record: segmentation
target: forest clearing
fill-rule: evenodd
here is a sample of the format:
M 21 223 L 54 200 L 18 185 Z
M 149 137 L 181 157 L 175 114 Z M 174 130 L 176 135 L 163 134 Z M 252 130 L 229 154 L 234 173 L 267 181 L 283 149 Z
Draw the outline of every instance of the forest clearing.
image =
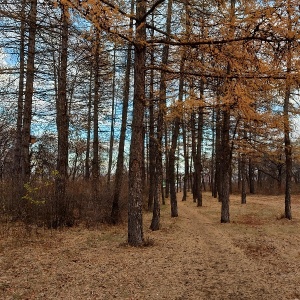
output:
M 252 195 L 247 197 L 247 204 L 240 204 L 240 196 L 231 196 L 231 224 L 220 224 L 220 203 L 205 192 L 203 199 L 203 207 L 196 207 L 190 197 L 187 201 L 178 203 L 179 218 L 170 218 L 170 207 L 168 203 L 161 209 L 161 230 L 150 231 L 151 213 L 144 213 L 145 238 L 150 244 L 146 247 L 131 247 L 126 244 L 126 224 L 116 226 L 100 225 L 94 228 L 88 228 L 79 225 L 70 229 L 52 230 L 16 227 L 11 224 L 1 224 L 0 259 L 0 299 L 230 299 L 300 299 L 300 200 L 293 196 L 293 206 L 294 216 L 291 221 L 281 217 L 284 205 L 284 196 L 272 196 Z

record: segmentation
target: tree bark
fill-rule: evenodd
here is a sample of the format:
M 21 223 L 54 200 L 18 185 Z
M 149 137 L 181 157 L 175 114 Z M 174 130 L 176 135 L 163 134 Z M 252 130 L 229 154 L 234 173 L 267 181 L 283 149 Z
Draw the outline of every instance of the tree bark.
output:
M 166 173 L 165 191 L 163 185 L 163 163 L 162 159 L 163 155 L 163 142 L 162 144 L 165 121 L 164 121 L 166 102 L 166 73 L 162 70 L 161 72 L 159 97 L 158 108 L 157 126 L 156 133 L 156 144 L 155 148 L 156 152 L 156 174 L 157 180 L 155 180 L 156 184 L 154 199 L 154 205 L 152 221 L 151 225 L 151 229 L 155 230 L 159 229 L 160 217 L 160 202 L 159 197 L 163 198 L 162 199 L 162 204 L 165 204 L 165 197 L 167 197 L 169 191 L 167 174 Z M 171 20 L 170 20 L 172 12 L 172 0 L 168 1 L 167 15 L 166 26 L 167 40 L 169 39 L 169 35 L 171 31 Z M 162 55 L 162 66 L 166 66 L 168 59 L 169 50 L 169 46 L 167 43 L 163 46 Z M 168 168 L 168 159 L 167 148 L 165 147 L 166 169 Z M 167 136 L 165 133 L 165 146 L 166 146 L 167 140 Z
M 91 132 L 91 123 L 92 119 L 91 115 L 92 103 L 92 83 L 93 73 L 93 69 L 91 66 L 89 82 L 89 86 L 88 105 L 87 127 L 87 132 L 86 147 L 85 166 L 85 179 L 88 180 L 90 179 L 90 152 Z
M 220 196 L 222 192 L 221 189 L 222 188 L 221 181 L 221 169 L 222 153 L 221 136 L 222 124 L 221 111 L 218 102 L 218 105 L 216 109 L 216 117 L 215 132 L 216 130 L 215 139 L 215 164 L 214 185 L 214 198 L 218 198 L 219 202 L 221 201 Z
M 246 204 L 246 190 L 247 184 L 246 159 L 246 154 L 244 153 L 241 154 L 240 168 L 241 186 L 241 204 Z M 244 135 L 243 137 L 245 141 L 247 137 L 246 129 L 244 129 Z
M 156 151 L 157 153 L 156 147 L 155 132 L 154 108 L 154 71 L 153 68 L 150 72 L 150 80 L 149 103 L 149 182 L 148 205 L 148 211 L 153 210 L 154 196 L 157 191 L 155 191 L 157 186 L 156 179 Z M 150 54 L 151 57 L 150 60 L 151 65 L 154 65 L 154 48 L 152 47 Z M 154 38 L 154 29 L 152 29 L 151 38 Z M 153 14 L 152 16 L 152 25 L 154 25 Z
M 113 66 L 114 64 L 113 70 L 112 95 L 111 121 L 110 136 L 109 158 L 108 167 L 108 172 L 107 179 L 109 186 L 110 184 L 111 176 L 112 166 L 113 148 L 114 140 L 114 136 L 115 116 L 115 83 L 116 63 L 116 49 L 114 49 L 114 53 Z
M 285 155 L 286 172 L 285 185 L 285 218 L 292 220 L 291 203 L 291 192 L 292 170 L 292 148 L 290 138 L 290 132 L 289 111 L 289 107 L 291 91 L 291 86 L 290 77 L 292 66 L 292 62 L 291 43 L 289 40 L 287 43 L 287 74 L 285 94 L 284 101 L 284 109 L 283 113 L 284 117 L 284 133 Z M 288 27 L 288 33 L 292 32 L 291 11 L 291 1 L 289 0 L 287 2 Z
M 246 204 L 246 182 L 247 184 L 246 175 L 246 161 L 245 154 L 242 154 L 241 165 L 241 204 Z
M 174 125 L 172 134 L 171 145 L 169 152 L 168 159 L 168 174 L 170 191 L 171 211 L 171 217 L 178 217 L 178 209 L 176 193 L 175 180 L 175 155 L 177 147 L 178 138 L 179 134 L 181 117 L 176 116 L 174 121 Z M 181 75 L 179 81 L 179 91 L 178 100 L 180 104 L 183 100 L 183 95 L 184 79 L 183 74 L 185 63 L 185 58 L 183 53 L 180 65 L 180 71 Z M 170 12 L 168 9 L 168 18 L 167 18 L 170 23 L 171 19 L 171 11 L 172 7 L 170 7 Z M 172 5 L 171 0 L 168 5 Z
M 58 77 L 58 94 L 56 106 L 57 114 L 56 121 L 58 136 L 57 170 L 57 174 L 55 182 L 55 213 L 53 227 L 59 227 L 69 225 L 70 220 L 67 220 L 68 216 L 68 203 L 66 195 L 66 188 L 68 173 L 68 140 L 69 120 L 68 111 L 67 88 L 67 75 L 68 53 L 68 46 L 69 16 L 68 8 L 62 4 L 61 9 L 61 46 L 60 67 Z
M 250 156 L 249 161 L 249 190 L 250 194 L 255 194 L 255 188 L 254 171 L 254 167 L 252 158 Z
M 22 184 L 21 175 L 22 169 L 21 165 L 21 161 L 22 155 L 21 156 L 22 142 L 22 137 L 23 115 L 23 110 L 24 90 L 25 68 L 25 12 L 26 0 L 22 0 L 21 16 L 20 35 L 20 52 L 19 79 L 18 92 L 17 113 L 16 136 L 14 154 L 14 172 L 15 176 L 13 182 L 15 187 L 14 194 L 12 198 L 10 210 L 12 211 L 16 211 L 19 216 L 21 212 L 19 208 L 20 204 L 19 202 L 21 197 L 23 188 Z
M 197 175 L 196 170 L 197 166 L 195 165 L 197 152 L 196 141 L 196 113 L 194 112 L 192 112 L 191 117 L 191 132 L 192 142 L 191 140 L 192 148 L 192 158 L 194 171 L 192 174 L 192 186 L 193 202 L 195 202 L 196 204 L 197 198 Z
M 184 168 L 183 187 L 183 194 L 182 201 L 186 201 L 187 200 L 187 196 L 189 177 L 189 157 L 188 153 L 187 136 L 186 125 L 183 117 L 182 122 L 182 126 L 183 144 L 184 162 Z
M 214 185 L 215 177 L 215 143 L 216 145 L 215 138 L 215 108 L 213 108 L 212 115 L 212 148 L 211 159 L 210 176 L 210 183 L 211 193 L 212 197 L 215 197 L 215 183 Z
M 22 176 L 22 186 L 30 180 L 30 175 L 31 171 L 30 164 L 30 144 L 32 113 L 32 107 L 33 89 L 35 69 L 34 63 L 35 59 L 36 28 L 37 8 L 37 0 L 32 0 L 30 1 L 29 26 L 28 53 L 27 62 L 26 77 L 25 94 L 23 116 L 22 144 L 21 156 Z
M 221 166 L 222 178 L 221 187 L 222 185 L 220 198 L 221 202 L 221 223 L 230 223 L 229 205 L 230 173 L 231 155 L 230 153 L 231 149 L 229 141 L 230 119 L 230 108 L 226 106 L 224 109 L 223 114 L 222 137 L 222 162 Z
M 178 209 L 176 193 L 175 180 L 175 154 L 176 152 L 179 133 L 180 125 L 180 120 L 181 120 L 179 116 L 176 116 L 174 121 L 174 125 L 172 135 L 171 146 L 169 151 L 168 170 L 168 175 L 170 187 L 170 191 L 171 211 L 171 217 L 178 217 Z M 184 83 L 183 76 L 181 76 L 179 82 L 179 102 L 182 102 L 183 98 L 183 85 Z M 181 63 L 181 71 L 183 71 L 184 67 L 184 60 L 182 60 Z
M 136 0 L 136 35 L 135 39 L 134 84 L 133 116 L 132 123 L 131 145 L 130 150 L 129 173 L 129 190 L 128 213 L 128 244 L 134 246 L 140 246 L 144 244 L 143 229 L 143 215 L 142 211 L 143 201 L 142 171 L 143 163 L 143 124 L 145 104 L 145 70 L 146 48 L 146 31 L 145 20 L 141 19 L 146 13 L 147 0 Z
M 198 112 L 198 118 L 197 139 L 197 151 L 195 159 L 195 166 L 196 180 L 197 178 L 196 184 L 196 188 L 197 206 L 200 207 L 202 206 L 202 155 L 202 142 L 203 136 L 202 138 L 203 132 L 203 107 L 199 107 Z
M 222 157 L 221 166 L 221 171 L 223 176 L 221 186 L 221 223 L 230 223 L 229 200 L 230 191 L 231 175 L 231 153 L 232 149 L 230 143 L 230 111 L 231 109 L 230 104 L 224 102 L 223 107 L 222 134 L 221 138 L 222 152 L 221 159 Z M 236 0 L 230 0 L 230 29 L 229 35 L 233 38 L 235 27 L 234 29 L 235 10 Z M 225 93 L 230 93 L 230 88 L 231 82 L 230 80 L 225 82 Z M 230 75 L 232 67 L 230 61 L 227 64 L 227 74 Z
M 172 134 L 172 140 L 171 147 L 169 153 L 168 175 L 169 179 L 170 187 L 170 191 L 171 211 L 171 217 L 178 217 L 177 197 L 176 196 L 175 175 L 175 156 L 179 131 L 179 127 L 180 121 L 179 117 L 176 117 L 174 127 Z
M 93 107 L 93 148 L 92 171 L 92 181 L 93 197 L 94 201 L 98 201 L 99 195 L 99 177 L 100 173 L 99 162 L 99 106 L 100 94 L 99 96 L 100 84 L 99 80 L 100 74 L 100 58 L 99 54 L 100 50 L 100 34 L 98 29 L 95 29 L 94 53 L 94 84 Z
M 127 58 L 125 74 L 124 91 L 123 97 L 122 118 L 120 136 L 118 152 L 116 171 L 115 178 L 114 188 L 113 199 L 111 214 L 111 221 L 114 225 L 121 221 L 121 217 L 119 205 L 120 196 L 123 182 L 124 157 L 125 140 L 126 136 L 127 119 L 129 98 L 130 88 L 130 76 L 132 60 L 132 45 L 129 43 L 127 51 Z M 134 0 L 131 0 L 131 13 L 133 16 L 134 10 Z M 133 21 L 131 18 L 130 23 L 130 29 L 134 28 L 133 27 Z

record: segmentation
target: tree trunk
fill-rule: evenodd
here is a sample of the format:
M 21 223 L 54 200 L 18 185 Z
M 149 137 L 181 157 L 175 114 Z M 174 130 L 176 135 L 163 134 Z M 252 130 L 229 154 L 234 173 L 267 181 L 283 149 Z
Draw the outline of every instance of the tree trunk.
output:
M 210 184 L 211 194 L 214 198 L 215 196 L 215 186 L 214 182 L 215 178 L 214 179 L 215 171 L 215 108 L 213 108 L 212 117 L 212 148 L 211 159 L 210 176 Z
M 197 151 L 195 159 L 195 170 L 197 182 L 196 183 L 196 188 L 197 206 L 200 207 L 202 206 L 202 150 L 203 120 L 203 107 L 199 107 L 198 112 L 198 119 L 197 140 Z
M 129 190 L 128 213 L 128 241 L 129 245 L 136 246 L 142 245 L 144 241 L 143 232 L 143 216 L 142 212 L 143 200 L 142 172 L 143 162 L 143 125 L 145 102 L 145 71 L 146 49 L 146 29 L 145 22 L 142 18 L 146 13 L 147 0 L 136 0 L 136 36 L 135 38 L 134 85 L 133 115 L 132 124 L 131 145 L 130 150 L 129 173 Z
M 35 69 L 34 64 L 35 57 L 36 29 L 37 5 L 37 0 L 31 0 L 30 3 L 31 4 L 29 16 L 29 29 L 28 52 L 27 63 L 26 76 L 25 97 L 24 102 L 23 119 L 22 142 L 21 158 L 22 174 L 22 186 L 30 180 L 30 175 L 31 171 L 30 164 L 30 144 L 32 113 L 32 107 L 33 89 Z
M 222 137 L 222 161 L 221 168 L 222 174 L 221 193 L 220 197 L 221 203 L 221 223 L 230 223 L 229 204 L 229 200 L 230 178 L 230 171 L 231 157 L 230 153 L 231 149 L 229 141 L 230 119 L 230 108 L 225 106 L 223 113 Z
M 197 206 L 202 206 L 202 167 L 201 156 L 202 156 L 201 152 L 202 142 L 203 120 L 203 108 L 200 107 L 197 114 L 198 115 L 197 122 L 197 127 L 196 124 L 196 113 L 194 112 L 193 111 L 191 120 L 192 132 L 192 154 L 194 166 L 193 187 L 193 199 L 197 204 Z
M 99 177 L 100 173 L 99 169 L 99 103 L 100 97 L 99 93 L 100 85 L 99 81 L 100 73 L 100 54 L 99 56 L 100 48 L 100 34 L 97 28 L 95 33 L 94 50 L 94 84 L 93 119 L 93 149 L 92 172 L 92 182 L 93 196 L 93 200 L 97 202 L 99 197 Z
M 171 217 L 178 217 L 178 209 L 176 193 L 175 180 L 175 154 L 176 152 L 179 133 L 180 126 L 180 122 L 181 118 L 178 116 L 176 116 L 174 121 L 174 125 L 172 134 L 171 145 L 169 152 L 168 159 L 168 175 L 170 187 L 171 214 Z M 180 65 L 180 73 L 181 75 L 179 81 L 179 93 L 178 97 L 179 103 L 183 101 L 183 95 L 184 79 L 183 74 L 185 62 L 185 58 L 183 53 Z M 171 7 L 170 12 L 168 11 L 169 22 L 170 21 L 171 17 Z M 171 1 L 169 0 L 169 6 Z
M 92 81 L 93 73 L 92 66 L 90 72 L 89 86 L 88 105 L 87 127 L 87 132 L 86 147 L 85 166 L 85 179 L 88 180 L 90 179 L 90 152 L 91 132 L 91 123 L 92 119 L 91 115 L 92 103 Z
M 153 214 L 151 222 L 150 229 L 154 231 L 159 230 L 160 226 L 160 195 L 159 191 L 155 191 L 153 197 Z M 158 188 L 162 191 L 163 189 L 160 176 L 156 175 L 154 179 L 154 186 Z M 155 147 L 156 153 L 157 153 L 156 145 Z
M 132 58 L 132 45 L 129 43 L 127 51 L 127 58 L 125 74 L 124 91 L 123 97 L 122 118 L 120 136 L 117 162 L 114 187 L 113 201 L 111 213 L 111 221 L 114 225 L 121 221 L 121 217 L 119 205 L 120 196 L 123 182 L 124 157 L 124 153 L 126 133 L 127 121 L 128 107 L 130 88 L 130 77 Z M 134 0 L 131 0 L 131 16 L 134 12 Z M 130 29 L 134 28 L 133 27 L 133 21 L 131 18 L 130 23 Z
M 146 126 L 147 128 L 145 117 L 144 115 L 143 128 L 143 140 L 142 157 L 143 155 L 142 164 L 142 186 L 145 187 L 146 187 L 147 178 L 146 171 L 146 150 L 144 144 L 145 146 L 146 136 Z
M 154 134 L 154 115 L 153 102 L 149 104 L 149 122 L 150 120 L 149 129 L 149 184 L 148 205 L 148 211 L 150 211 L 153 209 L 153 205 L 155 189 L 156 185 L 155 186 L 156 168 L 156 160 L 155 153 L 156 155 L 155 143 L 156 145 Z M 150 99 L 152 99 L 151 97 L 150 95 Z
M 188 153 L 187 136 L 186 125 L 183 117 L 182 122 L 182 126 L 183 144 L 184 162 L 184 168 L 183 187 L 183 196 L 182 201 L 186 201 L 187 200 L 187 196 L 189 177 L 189 157 Z
M 150 72 L 150 76 L 149 109 L 149 183 L 148 206 L 148 211 L 151 211 L 153 208 L 154 198 L 154 194 L 158 192 L 154 190 L 157 188 L 156 177 L 156 148 L 155 150 L 156 145 L 155 134 L 154 111 L 154 71 L 153 68 Z M 151 57 L 151 65 L 154 65 L 154 48 L 152 48 L 150 53 Z M 152 29 L 151 37 L 154 38 L 154 29 Z M 153 22 L 153 14 L 152 17 L 152 25 L 154 25 Z
M 22 170 L 21 163 L 22 135 L 23 111 L 24 89 L 25 67 L 25 12 L 26 0 L 22 0 L 21 16 L 20 37 L 20 54 L 19 76 L 18 97 L 17 116 L 16 133 L 16 137 L 14 153 L 14 173 L 15 175 L 13 181 L 14 187 L 15 187 L 10 209 L 12 211 L 16 211 L 18 215 L 20 215 L 19 206 L 19 201 L 22 194 L 23 187 L 22 185 L 21 174 Z
M 189 163 L 189 139 L 190 135 L 187 135 L 187 132 L 186 127 L 190 127 L 188 122 L 184 123 L 184 118 L 182 121 L 183 140 L 184 146 L 185 171 L 185 183 L 186 189 L 185 193 L 192 190 L 192 173 L 191 169 L 192 161 L 192 157 L 191 159 L 191 163 Z M 188 1 L 184 1 L 185 25 L 185 32 L 188 39 L 190 38 L 191 34 L 191 13 L 190 2 Z M 186 58 L 186 52 L 185 51 L 183 55 L 184 61 Z M 184 116 L 184 111 L 183 113 L 183 118 Z
M 180 118 L 176 117 L 173 131 L 172 135 L 172 139 L 171 148 L 169 152 L 169 162 L 168 166 L 169 166 L 168 170 L 168 174 L 170 186 L 170 190 L 171 210 L 171 217 L 177 217 L 178 215 L 178 211 L 176 194 L 175 177 L 175 155 L 177 144 L 178 137 L 179 133 L 179 128 Z
M 289 106 L 291 91 L 291 84 L 289 76 L 291 72 L 292 66 L 292 61 L 291 44 L 289 40 L 286 47 L 288 47 L 287 52 L 287 74 L 285 94 L 284 101 L 284 112 L 283 110 L 284 118 L 284 133 L 285 155 L 286 174 L 285 183 L 285 218 L 292 220 L 291 203 L 291 192 L 292 170 L 292 148 L 290 138 L 290 131 L 289 110 Z M 289 0 L 287 2 L 288 27 L 288 33 L 292 32 L 291 9 L 291 1 Z
M 192 159 L 193 163 L 194 171 L 192 175 L 192 186 L 193 202 L 196 202 L 197 200 L 197 179 L 198 181 L 196 170 L 197 166 L 195 165 L 197 152 L 196 141 L 196 122 L 195 118 L 196 118 L 195 112 L 192 112 L 191 117 L 191 130 L 192 142 L 191 140 L 192 146 Z
M 163 189 L 163 175 L 162 152 L 162 141 L 164 125 L 164 119 L 166 103 L 166 74 L 162 69 L 161 73 L 160 84 L 160 96 L 158 106 L 157 131 L 156 137 L 157 143 L 155 149 L 157 153 L 156 158 L 156 174 L 157 180 L 155 180 L 156 184 L 156 192 L 154 198 L 154 205 L 152 221 L 150 228 L 153 230 L 158 230 L 160 221 L 160 204 L 159 197 L 161 196 L 163 205 L 165 202 L 165 196 L 167 197 L 169 191 L 167 173 L 166 176 L 166 187 L 164 192 Z M 167 14 L 166 27 L 167 39 L 169 39 L 169 35 L 171 31 L 171 25 L 172 5 L 173 1 L 169 0 L 168 3 Z M 169 45 L 165 44 L 163 48 L 162 57 L 162 67 L 166 66 L 168 59 L 169 49 Z M 165 146 L 166 164 L 166 168 L 168 168 L 168 160 L 167 149 Z M 165 143 L 167 143 L 167 137 L 165 134 Z
M 246 174 L 246 159 L 245 154 L 242 154 L 241 165 L 241 204 L 246 204 L 246 185 L 247 181 Z
M 286 161 L 285 159 L 286 168 L 285 189 L 285 218 L 292 220 L 291 205 L 291 192 L 292 172 L 292 148 L 290 140 L 289 131 L 290 133 L 289 125 L 288 116 L 286 116 L 285 123 L 284 135 L 285 149 L 285 153 Z M 288 113 L 288 108 L 284 108 L 284 113 Z M 288 106 L 288 101 L 290 100 L 284 100 L 287 101 L 284 106 Z M 286 99 L 290 98 L 289 97 L 286 93 Z
M 222 186 L 221 181 L 221 163 L 222 155 L 221 134 L 222 126 L 221 115 L 221 111 L 219 105 L 216 109 L 216 119 L 215 132 L 216 130 L 215 139 L 215 164 L 214 185 L 214 195 L 212 195 L 216 198 L 218 197 L 219 202 L 221 201 L 220 196 L 222 192 L 221 190 Z
M 253 162 L 251 156 L 249 159 L 249 190 L 250 194 L 255 194 L 255 189 L 254 172 L 254 167 Z
M 109 157 L 108 168 L 108 172 L 107 179 L 109 186 L 110 184 L 111 176 L 112 166 L 113 148 L 114 140 L 114 136 L 115 116 L 115 85 L 116 65 L 116 50 L 114 47 L 114 59 L 113 66 L 114 64 L 113 70 L 112 95 L 112 102 L 111 119 L 110 138 Z
M 230 143 L 230 104 L 224 103 L 223 106 L 223 115 L 222 130 L 221 143 L 222 147 L 221 164 L 221 171 L 223 176 L 221 186 L 221 223 L 230 223 L 229 202 L 230 189 L 231 177 L 231 153 L 232 149 Z M 235 26 L 234 28 L 235 10 L 236 0 L 230 0 L 230 36 L 234 38 L 234 34 Z M 230 93 L 230 88 L 231 82 L 230 80 L 225 82 L 225 93 Z M 227 74 L 230 75 L 232 67 L 230 62 L 228 62 L 227 67 Z
M 181 191 L 181 186 L 180 181 L 181 179 L 179 175 L 179 163 L 180 149 L 180 145 L 178 145 L 177 150 L 176 168 L 176 192 L 178 193 L 180 189 L 180 193 Z
M 244 153 L 241 154 L 240 165 L 240 172 L 241 188 L 241 204 L 246 204 L 246 196 L 247 178 L 246 159 L 246 154 Z M 247 139 L 247 133 L 244 125 L 243 139 L 246 141 Z
M 170 192 L 170 182 L 168 173 L 169 159 L 169 150 L 168 152 L 169 144 L 169 135 L 168 137 L 169 132 L 167 126 L 168 125 L 164 122 L 164 133 L 165 141 L 164 139 L 165 157 L 165 193 L 162 199 L 163 204 L 165 205 L 165 199 L 169 198 Z M 162 168 L 163 170 L 163 167 Z M 163 176 L 162 177 L 163 179 Z
M 68 173 L 68 137 L 69 121 L 68 112 L 67 89 L 67 72 L 68 50 L 68 32 L 69 26 L 68 22 L 69 18 L 69 14 L 67 6 L 62 5 L 61 8 L 61 47 L 60 66 L 58 78 L 58 94 L 56 106 L 57 114 L 56 121 L 58 136 L 58 144 L 57 169 L 57 174 L 55 182 L 55 195 L 56 200 L 54 221 L 53 226 L 58 227 L 69 225 L 68 214 L 68 202 L 66 196 L 66 188 Z

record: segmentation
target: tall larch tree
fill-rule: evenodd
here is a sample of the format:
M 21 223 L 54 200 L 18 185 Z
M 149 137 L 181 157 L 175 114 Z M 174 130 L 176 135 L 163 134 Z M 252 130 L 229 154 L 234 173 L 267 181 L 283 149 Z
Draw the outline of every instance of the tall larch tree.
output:
M 142 182 L 143 176 L 142 172 L 144 140 L 143 139 L 143 125 L 145 106 L 145 72 L 146 50 L 146 12 L 147 2 L 144 0 L 136 0 L 136 20 L 134 44 L 134 52 L 135 56 L 134 65 L 134 89 L 133 112 L 130 153 L 129 170 L 129 190 L 128 213 L 128 245 L 137 246 L 144 244 L 143 227 L 143 187 Z
M 93 46 L 93 55 L 94 59 L 93 72 L 94 85 L 93 94 L 93 148 L 92 171 L 92 178 L 93 198 L 97 201 L 99 194 L 99 177 L 100 173 L 99 168 L 99 117 L 100 85 L 100 43 L 100 34 L 99 30 L 95 27 Z
M 57 166 L 56 167 L 57 173 L 55 181 L 55 203 L 53 225 L 55 227 L 65 226 L 69 222 L 68 217 L 68 201 L 66 195 L 66 188 L 68 176 L 68 165 L 69 121 L 68 107 L 67 90 L 67 78 L 68 56 L 69 21 L 69 9 L 67 5 L 62 4 L 60 5 L 61 13 L 61 42 L 60 47 L 61 49 L 58 76 L 58 92 L 56 106 L 56 120 L 58 139 Z
M 149 102 L 148 106 L 149 114 L 149 139 L 148 143 L 149 151 L 149 181 L 148 186 L 149 184 L 148 203 L 148 209 L 149 211 L 153 210 L 154 196 L 157 195 L 156 186 L 155 180 L 157 180 L 156 175 L 156 145 L 157 145 L 155 137 L 155 119 L 154 114 L 155 110 L 154 95 L 155 95 L 154 90 L 154 78 L 155 74 L 153 69 L 150 70 L 149 89 Z M 155 49 L 153 45 L 150 49 L 150 65 L 153 66 L 155 62 Z M 154 14 L 152 14 L 151 26 L 154 27 Z M 154 30 L 152 27 L 151 33 L 151 39 L 155 38 L 154 37 Z
M 14 170 L 16 182 L 15 183 L 15 194 L 13 197 L 11 205 L 12 205 L 11 209 L 16 211 L 19 204 L 18 202 L 21 196 L 23 187 L 22 188 L 22 184 L 21 171 L 22 171 L 21 164 L 22 134 L 23 116 L 24 93 L 25 73 L 25 40 L 26 26 L 25 22 L 26 8 L 26 0 L 23 0 L 21 5 L 20 20 L 21 18 L 20 33 L 20 50 L 19 55 L 20 59 L 19 68 L 18 98 L 17 111 L 16 137 L 15 143 L 14 156 Z M 20 214 L 20 212 L 17 213 Z
M 294 34 L 292 31 L 292 20 L 293 16 L 294 8 L 293 4 L 291 0 L 286 0 L 286 15 L 287 13 L 286 21 L 287 31 L 286 54 L 286 84 L 285 89 L 283 111 L 284 133 L 285 160 L 286 173 L 285 182 L 285 217 L 288 219 L 292 219 L 291 204 L 292 168 L 292 147 L 290 137 L 290 123 L 289 119 L 291 91 L 292 83 L 291 73 L 292 71 L 292 42 L 294 38 Z
M 153 230 L 158 230 L 160 225 L 160 197 L 163 197 L 162 185 L 163 179 L 163 166 L 162 162 L 163 146 L 162 141 L 164 129 L 164 118 L 166 105 L 167 83 L 166 78 L 166 74 L 163 69 L 161 72 L 160 84 L 159 97 L 158 110 L 157 129 L 155 151 L 156 149 L 156 186 L 155 190 L 158 194 L 154 196 L 153 215 L 152 220 L 150 228 Z M 171 32 L 171 25 L 172 9 L 173 1 L 169 0 L 167 6 L 166 29 L 167 41 L 169 40 L 169 36 Z M 163 46 L 162 55 L 162 68 L 164 69 L 168 62 L 169 50 L 169 46 L 167 43 Z M 178 216 L 176 193 L 176 191 L 173 195 L 173 202 L 171 199 L 171 216 L 174 217 Z M 166 162 L 166 168 L 169 169 L 169 164 Z M 173 187 L 175 191 L 175 180 Z M 175 162 L 172 166 L 175 168 Z M 174 170 L 174 179 L 175 177 L 175 169 Z M 165 135 L 165 139 L 167 138 Z
M 221 159 L 222 157 L 221 165 L 222 179 L 220 200 L 221 198 L 221 223 L 229 223 L 230 221 L 229 203 L 230 185 L 231 154 L 230 135 L 230 113 L 231 108 L 230 106 L 232 99 L 228 100 L 225 98 L 231 97 L 230 90 L 231 80 L 226 78 L 224 85 L 224 91 L 223 100 L 225 100 L 222 107 L 222 132 L 221 138 L 222 152 Z M 231 0 L 230 3 L 229 22 L 230 26 L 229 31 L 229 38 L 232 38 L 234 35 L 235 13 L 236 0 Z M 232 67 L 230 61 L 228 61 L 227 66 L 227 75 L 231 75 Z
M 92 114 L 91 116 L 92 108 L 92 88 L 93 72 L 93 68 L 91 64 L 89 72 L 89 84 L 88 99 L 87 108 L 88 106 L 87 117 L 87 129 L 86 127 L 87 132 L 86 145 L 85 165 L 85 179 L 88 180 L 90 179 L 90 148 L 91 136 L 91 132 Z
M 107 180 L 109 185 L 110 185 L 112 169 L 113 157 L 113 151 L 115 132 L 114 133 L 115 121 L 115 110 L 116 90 L 116 48 L 115 46 L 113 52 L 113 56 L 112 85 L 112 98 L 111 117 L 110 135 L 109 148 L 109 156 L 108 167 Z
M 33 90 L 34 85 L 35 65 L 35 55 L 36 51 L 35 46 L 36 42 L 37 16 L 37 0 L 30 0 L 30 7 L 29 18 L 28 20 L 29 24 L 28 51 L 26 69 L 26 76 L 25 93 L 24 104 L 23 117 L 22 140 L 22 158 L 21 162 L 22 170 L 22 184 L 29 182 L 31 169 L 30 166 L 30 147 L 31 133 L 32 111 L 32 105 L 34 89 Z
M 120 209 L 119 205 L 121 194 L 123 180 L 124 158 L 124 154 L 126 134 L 127 121 L 128 109 L 130 90 L 130 85 L 132 58 L 132 53 L 133 47 L 131 43 L 128 43 L 127 47 L 126 62 L 126 68 L 124 78 L 123 104 L 122 109 L 122 117 L 119 142 L 117 162 L 115 177 L 114 187 L 113 200 L 111 214 L 111 220 L 113 224 L 119 223 L 121 219 Z M 131 0 L 131 15 L 135 14 L 134 13 L 134 7 L 135 3 L 134 0 Z M 131 31 L 133 28 L 133 20 L 134 19 L 130 18 L 129 27 Z

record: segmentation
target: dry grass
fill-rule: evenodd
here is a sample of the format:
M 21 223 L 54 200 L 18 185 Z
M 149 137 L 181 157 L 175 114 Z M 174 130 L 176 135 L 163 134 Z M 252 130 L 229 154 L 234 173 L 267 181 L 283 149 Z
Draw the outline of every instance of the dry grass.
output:
M 162 230 L 155 232 L 148 230 L 152 215 L 145 212 L 145 236 L 149 247 L 133 248 L 126 245 L 126 224 L 115 227 L 103 225 L 88 230 L 84 225 L 59 231 L 52 231 L 36 227 L 25 227 L 20 224 L 3 223 L 0 227 L 0 299 L 7 299 L 196 299 L 233 299 L 300 299 L 300 202 L 295 195 L 293 202 L 293 220 L 289 221 L 281 218 L 284 205 L 282 196 L 249 196 L 246 205 L 241 205 L 239 196 L 231 196 L 231 224 L 220 224 L 220 204 L 208 194 L 204 194 L 204 207 L 197 208 L 190 198 L 187 202 L 179 202 L 179 218 L 170 218 L 170 205 L 162 209 Z

